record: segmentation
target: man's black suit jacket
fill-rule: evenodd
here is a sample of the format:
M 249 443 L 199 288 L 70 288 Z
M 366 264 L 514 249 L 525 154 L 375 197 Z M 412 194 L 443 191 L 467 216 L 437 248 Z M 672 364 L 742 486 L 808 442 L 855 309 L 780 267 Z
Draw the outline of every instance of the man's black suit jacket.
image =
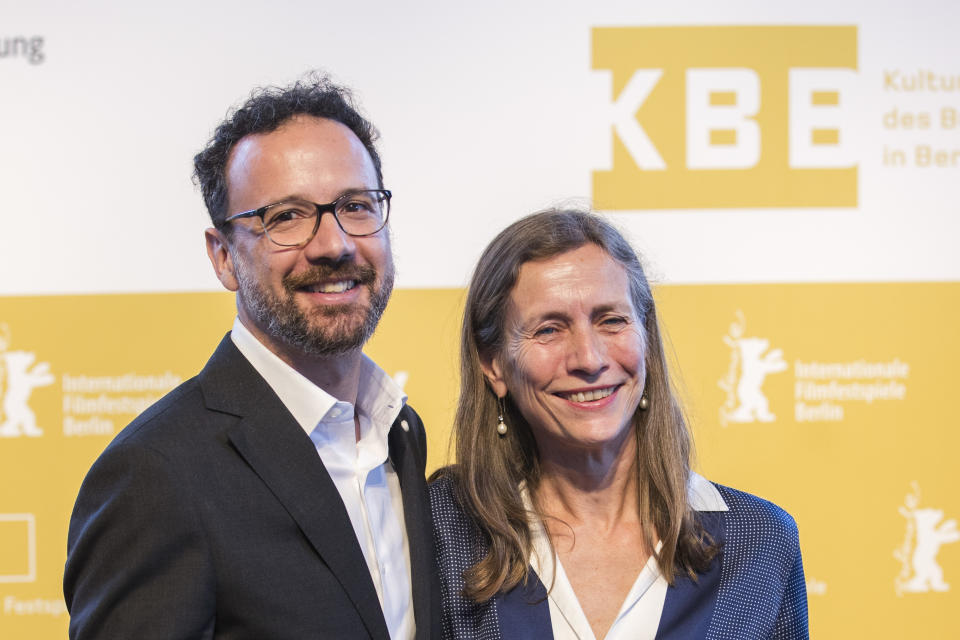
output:
M 97 460 L 83 482 L 70 523 L 64 585 L 72 638 L 148 639 L 209 638 L 236 639 L 371 638 L 389 640 L 389 634 L 369 572 L 342 500 L 309 438 L 267 384 L 232 343 L 228 333 L 200 374 L 171 392 L 122 431 Z M 389 433 L 390 456 L 401 485 L 410 552 L 417 638 L 438 637 L 439 593 L 424 477 L 426 450 L 424 426 L 413 410 L 405 406 Z

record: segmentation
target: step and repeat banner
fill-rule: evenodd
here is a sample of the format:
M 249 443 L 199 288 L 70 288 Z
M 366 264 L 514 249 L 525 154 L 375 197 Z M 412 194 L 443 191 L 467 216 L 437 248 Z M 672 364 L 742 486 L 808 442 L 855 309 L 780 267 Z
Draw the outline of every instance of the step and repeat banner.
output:
M 60 589 L 70 511 L 86 469 L 116 433 L 144 408 L 200 369 L 234 318 L 234 300 L 214 279 L 202 242 L 207 216 L 191 179 L 192 159 L 225 113 L 257 86 L 289 83 L 314 68 L 350 86 L 380 131 L 386 186 L 395 193 L 391 222 L 399 285 L 368 352 L 401 384 L 428 426 L 431 469 L 450 461 L 448 444 L 457 391 L 457 343 L 465 283 L 482 248 L 504 225 L 533 210 L 557 204 L 593 205 L 622 229 L 644 255 L 656 292 L 677 380 L 696 438 L 696 468 L 710 479 L 761 495 L 791 511 L 800 526 L 813 638 L 955 638 L 960 630 L 953 614 L 960 602 L 960 480 L 955 392 L 960 345 L 960 47 L 954 33 L 960 6 L 928 0 L 863 4 L 814 0 L 791 7 L 769 2 L 599 2 L 575 9 L 533 0 L 487 2 L 473 7 L 443 3 L 169 2 L 151 8 L 104 0 L 85 3 L 2 1 L 0 11 L 0 638 L 64 638 L 68 620 Z

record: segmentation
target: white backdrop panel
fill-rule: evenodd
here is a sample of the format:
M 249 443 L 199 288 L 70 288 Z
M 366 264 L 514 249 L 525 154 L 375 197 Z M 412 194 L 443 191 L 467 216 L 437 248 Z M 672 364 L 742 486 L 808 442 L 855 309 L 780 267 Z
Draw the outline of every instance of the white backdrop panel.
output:
M 395 193 L 393 228 L 401 287 L 462 287 L 482 247 L 507 223 L 535 209 L 569 199 L 591 199 L 591 171 L 610 164 L 609 85 L 591 66 L 591 28 L 602 26 L 739 25 L 853 25 L 858 28 L 859 64 L 850 134 L 859 144 L 859 206 L 851 209 L 782 209 L 616 212 L 614 218 L 647 254 L 657 278 L 667 282 L 783 282 L 960 280 L 958 193 L 960 167 L 891 169 L 881 165 L 883 146 L 924 142 L 960 149 L 960 131 L 893 131 L 883 128 L 883 115 L 892 108 L 934 111 L 947 104 L 960 109 L 960 92 L 895 94 L 883 87 L 885 70 L 928 70 L 958 76 L 960 5 L 936 0 L 863 2 L 600 2 L 590 4 L 495 0 L 476 5 L 442 2 L 167 2 L 147 6 L 125 2 L 4 1 L 0 6 L 0 38 L 43 36 L 43 62 L 34 65 L 22 57 L 0 57 L 0 207 L 0 294 L 219 290 L 203 251 L 202 230 L 208 224 L 199 194 L 190 181 L 191 161 L 229 105 L 238 104 L 255 85 L 287 83 L 311 68 L 324 69 L 354 88 L 365 110 L 381 131 L 386 183 Z

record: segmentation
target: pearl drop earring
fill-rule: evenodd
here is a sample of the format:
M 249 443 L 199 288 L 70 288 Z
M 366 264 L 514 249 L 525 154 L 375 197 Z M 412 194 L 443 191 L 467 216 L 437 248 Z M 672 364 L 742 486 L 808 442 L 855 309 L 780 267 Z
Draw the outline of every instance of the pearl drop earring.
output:
M 507 426 L 504 421 L 503 417 L 504 409 L 503 402 L 502 398 L 498 398 L 498 423 L 496 427 L 497 433 L 502 437 L 506 434 L 508 430 Z

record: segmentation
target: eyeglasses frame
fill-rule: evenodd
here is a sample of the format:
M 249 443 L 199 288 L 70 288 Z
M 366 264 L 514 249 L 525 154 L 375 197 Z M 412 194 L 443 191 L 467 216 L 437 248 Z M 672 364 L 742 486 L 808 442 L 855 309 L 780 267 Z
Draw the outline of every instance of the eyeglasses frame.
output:
M 392 190 L 382 189 L 357 189 L 345 193 L 330 203 L 322 204 L 299 198 L 279 201 L 265 206 L 231 215 L 223 220 L 223 225 L 238 219 L 256 217 L 260 218 L 263 231 L 270 241 L 279 246 L 286 247 L 303 247 L 315 237 L 320 225 L 323 214 L 328 212 L 332 214 L 339 228 L 346 234 L 352 237 L 369 237 L 383 230 L 389 219 L 390 201 L 392 197 Z M 288 203 L 298 201 L 313 205 L 317 211 L 313 230 L 305 241 L 295 244 L 282 244 L 272 238 L 266 228 L 264 217 L 267 210 L 275 206 Z M 375 193 L 381 196 L 387 202 L 387 214 L 384 219 L 382 226 L 374 231 L 363 234 L 351 233 L 344 228 L 336 213 L 336 208 L 339 203 L 346 198 L 356 195 L 358 193 Z

